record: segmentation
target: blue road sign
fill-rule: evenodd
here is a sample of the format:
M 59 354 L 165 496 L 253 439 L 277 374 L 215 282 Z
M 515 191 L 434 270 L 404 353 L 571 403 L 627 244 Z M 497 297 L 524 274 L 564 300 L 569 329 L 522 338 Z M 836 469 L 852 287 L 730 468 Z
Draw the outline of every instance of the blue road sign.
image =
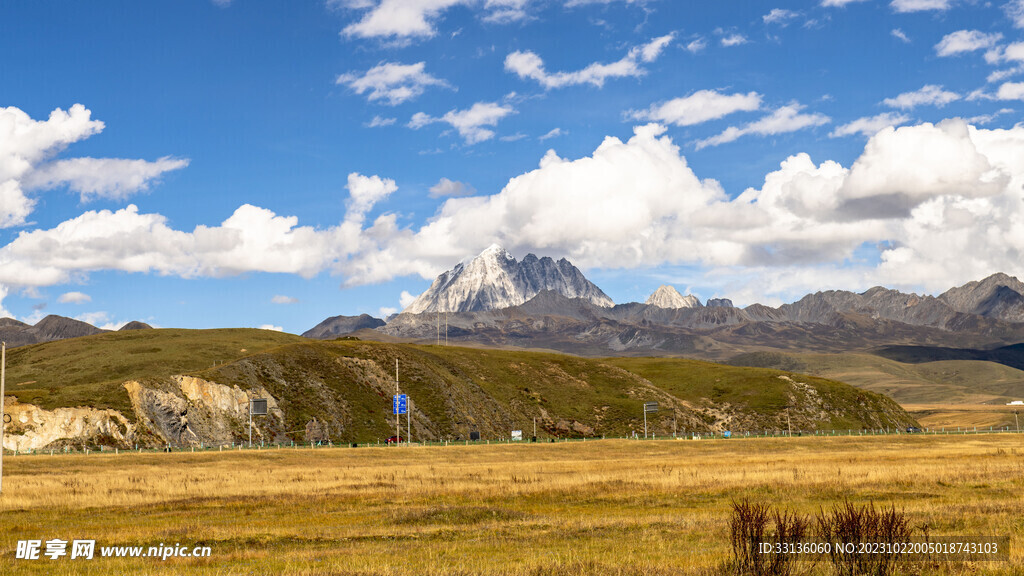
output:
M 403 414 L 407 413 L 407 394 L 400 394 L 393 397 L 393 414 Z
M 731 431 L 724 431 L 723 433 L 723 437 L 726 438 L 730 438 L 731 436 Z

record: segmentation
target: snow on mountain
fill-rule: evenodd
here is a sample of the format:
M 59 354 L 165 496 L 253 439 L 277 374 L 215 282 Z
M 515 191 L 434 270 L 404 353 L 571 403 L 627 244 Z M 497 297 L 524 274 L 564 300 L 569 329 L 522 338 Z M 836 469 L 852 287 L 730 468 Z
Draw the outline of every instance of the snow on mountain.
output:
M 693 308 L 703 307 L 698 298 L 692 295 L 683 296 L 672 286 L 666 285 L 662 285 L 647 299 L 646 304 L 668 309 Z
M 581 298 L 601 307 L 613 307 L 613 301 L 566 259 L 555 261 L 549 257 L 539 258 L 530 253 L 519 262 L 500 246 L 492 245 L 468 262 L 464 261 L 436 278 L 430 287 L 405 309 L 404 313 L 485 311 L 506 308 L 523 304 L 543 290 L 551 290 L 570 298 Z

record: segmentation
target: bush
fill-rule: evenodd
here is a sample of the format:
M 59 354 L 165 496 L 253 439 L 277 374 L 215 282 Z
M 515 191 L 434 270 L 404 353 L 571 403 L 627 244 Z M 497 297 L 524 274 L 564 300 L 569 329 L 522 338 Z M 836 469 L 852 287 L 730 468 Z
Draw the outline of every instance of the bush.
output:
M 760 546 L 762 542 L 772 544 L 793 544 L 809 541 L 834 544 L 828 557 L 835 574 L 839 576 L 889 576 L 895 572 L 897 557 L 893 553 L 869 554 L 858 544 L 863 543 L 895 544 L 909 541 L 912 532 L 908 518 L 894 507 L 876 509 L 873 503 L 859 507 L 847 501 L 834 507 L 828 512 L 820 511 L 813 527 L 809 518 L 765 504 L 756 504 L 744 500 L 733 503 L 730 530 L 732 553 L 731 567 L 734 574 L 745 576 L 788 576 L 794 573 L 798 559 L 809 560 L 790 553 L 775 553 L 774 546 L 770 552 L 761 553 Z M 849 548 L 837 545 L 853 544 Z M 814 568 L 809 562 L 808 569 Z
M 764 504 L 753 504 L 746 500 L 733 503 L 733 513 L 730 523 L 730 530 L 733 555 L 733 566 L 735 573 L 740 575 L 763 576 L 774 575 L 787 576 L 793 573 L 796 557 L 792 554 L 771 552 L 762 554 L 759 549 L 762 542 L 774 544 L 783 543 L 797 543 L 805 540 L 810 523 L 806 517 L 793 513 L 776 509 Z M 774 530 L 769 530 L 770 525 L 774 525 Z
M 887 509 L 876 510 L 873 503 L 859 507 L 847 501 L 836 506 L 828 513 L 821 511 L 817 517 L 817 528 L 822 541 L 834 543 L 894 543 L 907 542 L 911 534 L 909 521 L 902 511 L 896 511 L 894 506 Z M 896 563 L 896 554 L 866 554 L 855 545 L 851 551 L 833 546 L 830 560 L 839 576 L 888 576 L 894 572 Z

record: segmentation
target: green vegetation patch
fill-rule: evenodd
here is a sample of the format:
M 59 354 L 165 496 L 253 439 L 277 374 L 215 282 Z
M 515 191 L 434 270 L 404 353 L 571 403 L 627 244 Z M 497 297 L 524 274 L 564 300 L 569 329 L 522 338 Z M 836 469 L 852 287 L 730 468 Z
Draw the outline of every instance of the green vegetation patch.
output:
M 6 393 L 17 397 L 19 401 L 34 404 L 46 409 L 74 406 L 90 406 L 95 408 L 119 410 L 129 418 L 133 417 L 129 397 L 121 384 L 128 380 L 144 380 L 203 370 L 217 363 L 231 362 L 247 355 L 285 344 L 306 340 L 301 337 L 272 331 L 249 329 L 193 330 L 175 329 L 154 329 L 107 333 L 16 348 L 8 352 Z

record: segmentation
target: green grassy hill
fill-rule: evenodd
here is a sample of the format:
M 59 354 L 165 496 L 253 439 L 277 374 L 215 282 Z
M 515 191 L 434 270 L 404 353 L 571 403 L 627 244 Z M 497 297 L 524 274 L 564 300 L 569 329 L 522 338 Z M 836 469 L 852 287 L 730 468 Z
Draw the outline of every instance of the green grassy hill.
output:
M 258 437 L 272 441 L 328 438 L 336 442 L 371 442 L 395 434 L 391 403 L 397 359 L 401 389 L 413 398 L 413 439 L 461 439 L 478 430 L 484 438 L 502 438 L 517 428 L 530 437 L 536 420 L 539 436 L 575 437 L 620 436 L 643 431 L 642 403 L 656 400 L 660 410 L 647 418 L 650 432 L 669 435 L 674 429 L 703 432 L 719 430 L 748 431 L 783 430 L 791 423 L 795 430 L 851 429 L 908 426 L 916 423 L 889 398 L 832 381 L 775 370 L 726 366 L 689 360 L 636 358 L 592 359 L 550 353 L 445 347 L 345 340 L 314 341 L 291 335 L 255 330 L 150 330 L 127 333 L 113 333 L 19 348 L 9 354 L 8 391 L 21 401 L 50 409 L 62 406 L 87 406 L 119 410 L 154 442 L 212 442 L 214 438 L 244 438 L 245 426 L 239 415 L 214 406 L 218 394 L 271 395 L 280 411 L 257 419 Z M 146 392 L 135 400 L 146 405 L 136 413 L 123 383 L 127 380 L 139 381 Z M 173 375 L 190 375 L 210 384 L 189 396 Z
M 121 384 L 126 380 L 142 380 L 201 371 L 218 363 L 231 362 L 248 355 L 282 345 L 307 341 L 298 336 L 271 331 L 252 329 L 189 330 L 181 329 L 160 329 L 115 332 L 19 347 L 8 351 L 6 393 L 17 397 L 21 402 L 30 403 L 49 409 L 62 406 L 89 406 L 97 408 L 110 408 L 127 413 L 131 411 L 129 397 Z

